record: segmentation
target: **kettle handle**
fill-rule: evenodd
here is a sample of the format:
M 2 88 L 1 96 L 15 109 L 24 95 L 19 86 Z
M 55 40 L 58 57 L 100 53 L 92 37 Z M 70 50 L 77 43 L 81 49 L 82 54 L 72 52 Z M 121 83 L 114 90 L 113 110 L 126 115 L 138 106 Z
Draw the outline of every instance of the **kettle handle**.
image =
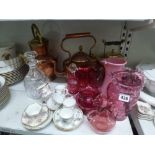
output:
M 40 43 L 42 43 L 42 37 L 39 29 L 36 24 L 32 24 L 31 27 L 32 32 L 34 39 L 39 40 Z
M 71 60 L 71 55 L 70 51 L 66 50 L 63 45 L 64 41 L 68 39 L 72 39 L 79 38 L 88 37 L 92 38 L 94 42 L 90 49 L 89 53 L 90 57 L 92 54 L 92 50 L 96 44 L 96 40 L 94 36 L 89 33 L 91 32 L 85 32 L 81 33 L 76 33 L 70 34 L 66 34 L 61 43 L 61 49 L 66 52 L 67 52 L 69 56 L 69 60 Z

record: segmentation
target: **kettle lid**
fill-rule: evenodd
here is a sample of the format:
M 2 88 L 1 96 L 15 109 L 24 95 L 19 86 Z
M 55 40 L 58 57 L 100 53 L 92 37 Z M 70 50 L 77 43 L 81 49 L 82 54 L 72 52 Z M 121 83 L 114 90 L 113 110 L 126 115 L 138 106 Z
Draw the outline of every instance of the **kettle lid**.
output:
M 89 56 L 85 53 L 83 52 L 83 48 L 80 44 L 79 48 L 79 52 L 73 55 L 71 59 L 73 61 L 71 62 L 78 63 L 85 63 L 89 61 Z

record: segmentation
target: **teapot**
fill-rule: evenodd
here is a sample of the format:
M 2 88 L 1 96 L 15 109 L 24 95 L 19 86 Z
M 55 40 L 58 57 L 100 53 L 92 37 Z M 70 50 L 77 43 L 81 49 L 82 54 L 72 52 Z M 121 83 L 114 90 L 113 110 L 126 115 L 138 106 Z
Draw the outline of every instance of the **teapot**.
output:
M 92 50 L 94 47 L 96 43 L 96 41 L 95 37 L 88 32 L 84 32 L 86 33 L 81 33 L 67 34 L 63 40 L 62 39 L 61 47 L 64 52 L 68 53 L 69 58 L 67 59 L 63 62 L 64 72 L 66 73 L 67 77 L 67 85 L 69 93 L 74 94 L 76 94 L 80 89 L 85 87 L 89 84 L 94 87 L 98 87 L 96 86 L 102 81 L 103 75 L 103 68 L 98 61 L 96 57 L 92 54 Z M 89 51 L 89 54 L 87 54 L 83 51 L 83 47 L 81 44 L 79 47 L 79 51 L 75 54 L 72 57 L 70 51 L 66 50 L 63 45 L 64 41 L 65 41 L 68 39 L 85 38 L 92 38 L 93 40 L 93 44 L 91 47 Z

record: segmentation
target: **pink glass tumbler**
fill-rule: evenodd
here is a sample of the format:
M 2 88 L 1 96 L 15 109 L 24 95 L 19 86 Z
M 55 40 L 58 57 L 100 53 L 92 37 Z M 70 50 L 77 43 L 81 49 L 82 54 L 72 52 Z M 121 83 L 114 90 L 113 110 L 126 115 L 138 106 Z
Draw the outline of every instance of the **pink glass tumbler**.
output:
M 122 71 L 114 73 L 112 82 L 109 84 L 108 89 L 108 100 L 112 102 L 113 103 L 111 107 L 110 108 L 111 111 L 115 116 L 118 121 L 124 120 L 130 111 L 135 106 L 140 94 L 141 89 L 143 88 L 144 82 L 144 75 L 136 71 L 130 70 L 125 70 L 127 71 Z
M 103 66 L 105 70 L 105 78 L 102 85 L 100 89 L 100 92 L 104 94 L 105 98 L 107 95 L 107 88 L 109 84 L 112 80 L 112 74 L 113 72 L 122 71 L 125 69 L 125 66 L 127 62 L 124 58 L 116 57 L 109 57 L 109 58 L 101 60 L 100 62 Z

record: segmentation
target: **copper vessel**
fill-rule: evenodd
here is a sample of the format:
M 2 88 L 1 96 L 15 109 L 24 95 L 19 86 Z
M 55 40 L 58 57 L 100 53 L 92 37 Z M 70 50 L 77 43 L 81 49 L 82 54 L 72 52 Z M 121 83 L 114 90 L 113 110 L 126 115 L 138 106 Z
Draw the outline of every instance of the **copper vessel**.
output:
M 78 33 L 70 34 L 66 34 L 65 38 L 63 39 L 61 43 L 61 47 L 64 52 L 68 53 L 68 57 L 63 63 L 64 70 L 66 73 L 74 68 L 75 70 L 74 66 L 79 67 L 86 67 L 95 65 L 97 63 L 97 59 L 95 57 L 92 53 L 92 49 L 93 49 L 96 43 L 96 41 L 95 37 L 88 32 L 84 32 L 86 33 Z M 93 43 L 94 42 L 89 51 L 89 54 L 84 53 L 83 50 L 83 46 L 80 45 L 79 47 L 79 51 L 75 54 L 72 56 L 70 51 L 69 51 L 65 49 L 63 44 L 65 43 L 63 42 L 69 39 L 84 38 L 84 37 L 87 38 L 85 37 L 89 38 L 88 37 L 93 39 Z
M 122 51 L 117 50 L 116 52 L 113 48 L 111 51 L 106 51 L 106 47 L 109 46 L 120 46 L 124 41 L 125 40 L 119 41 L 107 41 L 103 40 L 104 46 L 104 57 L 103 55 L 104 58 L 115 57 L 124 57 L 122 53 L 120 52 Z
M 36 24 L 32 24 L 31 27 L 32 33 L 34 38 L 29 42 L 30 49 L 36 51 L 39 57 L 40 56 L 47 55 L 48 53 L 48 40 L 46 38 L 42 37 L 41 33 L 40 33 L 39 29 Z
M 34 37 L 34 39 L 32 39 L 29 43 L 30 48 L 32 51 L 36 51 L 37 52 L 37 56 L 36 58 L 38 63 L 37 64 L 39 69 L 43 71 L 46 76 L 51 80 L 52 80 L 56 77 L 55 73 L 56 67 L 56 62 L 48 53 L 48 41 L 49 43 L 48 39 L 47 39 L 43 37 L 42 36 L 39 30 L 39 29 L 36 24 L 32 24 L 31 27 L 32 33 Z

